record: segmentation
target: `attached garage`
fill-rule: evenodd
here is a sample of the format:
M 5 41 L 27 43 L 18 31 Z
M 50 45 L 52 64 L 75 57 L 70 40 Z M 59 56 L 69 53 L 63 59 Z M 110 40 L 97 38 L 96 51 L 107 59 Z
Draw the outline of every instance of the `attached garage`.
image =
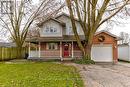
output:
M 117 52 L 117 41 L 121 39 L 120 38 L 106 31 L 101 31 L 97 33 L 96 33 L 93 40 L 93 44 L 91 53 L 92 59 L 96 62 L 112 62 L 116 63 L 118 61 Z
M 92 59 L 97 62 L 112 62 L 113 60 L 113 54 L 112 45 L 93 45 L 92 48 Z

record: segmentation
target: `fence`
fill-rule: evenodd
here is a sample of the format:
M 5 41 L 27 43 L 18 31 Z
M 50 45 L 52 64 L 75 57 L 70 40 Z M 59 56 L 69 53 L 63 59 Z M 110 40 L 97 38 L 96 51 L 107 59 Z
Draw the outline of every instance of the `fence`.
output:
M 14 47 L 6 48 L 8 47 L 0 47 L 0 60 L 7 60 L 16 59 L 18 54 L 18 48 Z M 25 53 L 28 53 L 28 49 L 26 48 L 22 48 L 22 58 L 26 57 L 25 56 Z

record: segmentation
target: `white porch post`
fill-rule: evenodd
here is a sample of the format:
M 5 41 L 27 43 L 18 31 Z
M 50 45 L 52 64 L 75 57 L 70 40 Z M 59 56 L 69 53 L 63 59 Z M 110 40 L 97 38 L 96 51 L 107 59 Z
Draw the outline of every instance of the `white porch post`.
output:
M 61 61 L 63 61 L 62 54 L 62 42 L 60 40 L 60 55 Z
M 29 44 L 29 58 L 31 56 L 30 51 L 30 41 Z
M 39 59 L 41 56 L 40 57 L 41 54 L 41 45 L 39 41 Z
M 74 56 L 74 52 L 73 41 L 72 42 L 72 59 Z

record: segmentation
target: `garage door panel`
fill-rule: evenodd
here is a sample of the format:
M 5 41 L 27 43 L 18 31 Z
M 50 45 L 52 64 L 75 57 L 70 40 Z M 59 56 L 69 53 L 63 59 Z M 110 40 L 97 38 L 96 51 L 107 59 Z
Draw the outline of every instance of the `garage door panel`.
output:
M 91 55 L 93 60 L 97 62 L 112 62 L 113 58 L 112 45 L 93 45 L 92 47 L 92 51 Z

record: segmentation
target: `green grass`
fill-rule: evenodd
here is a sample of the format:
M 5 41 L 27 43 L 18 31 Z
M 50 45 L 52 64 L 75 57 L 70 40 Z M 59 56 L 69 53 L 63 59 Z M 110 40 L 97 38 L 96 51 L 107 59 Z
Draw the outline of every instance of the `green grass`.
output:
M 25 62 L 23 63 L 10 63 L 12 64 L 4 63 L 0 63 L 0 87 L 83 87 L 83 82 L 80 77 L 80 76 L 77 72 L 75 67 L 71 66 L 66 66 L 61 64 L 57 64 L 48 62 Z

